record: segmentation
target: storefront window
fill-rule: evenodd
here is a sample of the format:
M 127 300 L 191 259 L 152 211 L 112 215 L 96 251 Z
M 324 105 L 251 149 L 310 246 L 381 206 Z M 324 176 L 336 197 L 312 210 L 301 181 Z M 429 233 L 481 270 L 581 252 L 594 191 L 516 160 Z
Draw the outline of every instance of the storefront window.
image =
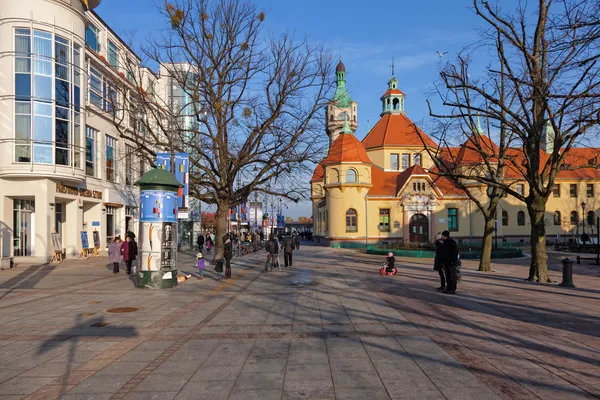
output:
M 30 256 L 33 254 L 34 238 L 34 233 L 32 227 L 32 221 L 34 217 L 35 209 L 35 200 L 15 199 L 13 201 L 13 252 L 14 256 Z
M 106 206 L 105 212 L 106 214 L 106 221 L 107 235 L 106 239 L 107 247 L 113 241 L 116 235 L 115 226 L 115 221 L 116 207 L 112 206 Z

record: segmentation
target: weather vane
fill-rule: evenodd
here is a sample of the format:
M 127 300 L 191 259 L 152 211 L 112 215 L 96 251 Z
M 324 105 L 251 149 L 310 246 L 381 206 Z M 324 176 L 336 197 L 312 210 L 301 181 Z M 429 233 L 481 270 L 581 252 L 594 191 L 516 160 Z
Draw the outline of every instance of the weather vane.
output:
M 394 76 L 395 65 L 394 62 L 394 56 L 392 56 L 392 65 L 391 63 L 392 76 Z

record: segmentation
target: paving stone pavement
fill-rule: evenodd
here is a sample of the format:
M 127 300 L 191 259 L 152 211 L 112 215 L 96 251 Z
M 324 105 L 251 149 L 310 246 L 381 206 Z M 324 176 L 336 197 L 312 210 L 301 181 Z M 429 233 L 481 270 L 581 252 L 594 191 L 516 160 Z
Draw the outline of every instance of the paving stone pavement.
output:
M 475 261 L 464 261 L 463 280 L 455 297 L 437 293 L 438 279 L 428 259 L 399 259 L 399 274 L 391 278 L 377 274 L 383 259 L 348 250 L 303 246 L 294 255 L 294 267 L 271 273 L 263 273 L 264 252 L 234 259 L 233 280 L 218 283 L 211 270 L 203 281 L 196 279 L 192 253 L 179 253 L 180 269 L 195 276 L 173 290 L 137 290 L 125 274 L 113 275 L 107 259 L 69 260 L 59 265 L 23 266 L 0 272 L 0 399 L 8 399 L 324 399 L 520 399 L 600 399 L 600 270 L 575 266 L 577 288 L 568 289 L 552 284 L 534 284 L 523 281 L 528 259 L 494 264 L 494 273 L 477 273 Z M 106 311 L 118 307 L 135 307 L 135 312 L 118 314 Z M 551 276 L 560 281 L 555 258 Z

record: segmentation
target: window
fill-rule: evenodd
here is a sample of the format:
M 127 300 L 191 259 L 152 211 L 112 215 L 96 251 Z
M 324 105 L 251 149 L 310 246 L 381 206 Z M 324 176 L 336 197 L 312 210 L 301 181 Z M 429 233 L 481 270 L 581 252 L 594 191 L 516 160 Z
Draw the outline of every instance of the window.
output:
M 559 226 L 560 226 L 562 221 L 560 220 L 562 219 L 560 211 L 555 211 L 553 215 L 553 221 L 554 225 Z
M 409 168 L 410 166 L 410 154 L 402 154 L 402 169 L 404 170 Z
M 86 175 L 94 177 L 96 176 L 95 168 L 96 154 L 96 130 L 86 125 L 86 165 L 85 167 L 86 171 Z
M 390 229 L 390 209 L 380 209 L 379 212 L 379 227 L 380 231 L 389 231 Z
M 456 208 L 449 208 L 448 211 L 448 230 L 451 231 L 458 231 L 458 209 Z
M 423 182 L 413 182 L 413 191 L 418 192 L 424 191 L 426 187 L 426 184 Z
M 518 226 L 524 226 L 525 224 L 525 212 L 523 211 L 519 211 L 517 214 L 517 222 Z
M 586 193 L 588 198 L 593 198 L 594 196 L 594 184 L 587 184 Z
M 596 219 L 594 211 L 588 211 L 587 215 L 587 219 L 586 223 L 590 226 L 591 226 L 595 225 L 596 221 Z
M 553 187 L 553 197 L 556 198 L 560 198 L 560 186 L 559 184 L 555 184 Z
M 349 232 L 356 232 L 357 230 L 357 214 L 356 210 L 352 209 L 349 209 L 346 213 L 346 231 Z
M 125 184 L 128 185 L 132 185 L 133 183 L 134 178 L 133 167 L 133 158 L 134 148 L 131 146 L 127 145 L 126 147 L 125 162 Z
M 100 44 L 98 32 L 97 28 L 93 25 L 92 24 L 88 24 L 88 25 L 85 36 L 86 43 L 89 47 L 91 49 L 97 53 L 100 51 Z
M 415 154 L 413 158 L 413 165 L 417 165 L 421 166 L 421 154 Z
M 570 214 L 570 223 L 573 225 L 578 225 L 579 221 L 578 215 L 577 211 L 572 211 Z
M 508 216 L 508 212 L 505 210 L 503 210 L 502 213 L 502 226 L 508 226 L 509 217 Z
M 103 78 L 101 74 L 97 70 L 90 66 L 90 72 L 89 95 L 90 103 L 94 105 L 99 108 L 102 108 L 103 102 Z
M 104 83 L 104 98 L 103 107 L 104 111 L 118 113 L 119 108 L 118 99 L 118 94 L 115 86 L 105 80 Z
M 108 43 L 108 61 L 111 66 L 118 69 L 119 65 L 119 52 L 117 47 L 113 42 L 109 40 Z
M 399 154 L 391 154 L 390 157 L 390 169 L 395 171 L 398 170 L 399 170 Z
M 107 135 L 106 138 L 106 180 L 111 182 L 115 182 L 115 177 L 116 179 L 115 173 L 116 167 L 115 163 L 116 159 L 116 140 L 112 137 Z
M 106 214 L 106 223 L 107 235 L 106 242 L 107 246 L 110 244 L 116 235 L 115 226 L 115 221 L 116 207 L 112 206 L 106 206 L 105 212 Z
M 525 194 L 524 193 L 524 184 L 517 184 L 516 189 L 517 193 L 521 195 Z
M 571 184 L 569 185 L 570 197 L 572 198 L 576 198 L 577 196 L 577 185 L 575 184 Z
M 357 182 L 357 174 L 355 170 L 351 169 L 349 169 L 346 173 L 346 182 L 351 183 Z

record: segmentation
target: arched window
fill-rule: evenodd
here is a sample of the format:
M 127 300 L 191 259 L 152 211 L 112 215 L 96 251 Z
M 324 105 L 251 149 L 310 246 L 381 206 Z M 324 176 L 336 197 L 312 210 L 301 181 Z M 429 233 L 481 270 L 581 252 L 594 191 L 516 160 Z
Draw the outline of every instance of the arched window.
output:
M 595 215 L 594 211 L 588 211 L 587 215 L 587 219 L 586 223 L 590 226 L 596 225 L 595 224 Z
M 357 214 L 356 210 L 352 209 L 348 209 L 346 213 L 346 231 L 349 232 L 356 232 L 357 230 Z
M 357 174 L 355 170 L 353 169 L 349 169 L 346 173 L 346 182 L 349 183 L 353 183 L 357 182 Z
M 341 121 L 345 121 L 348 115 L 348 113 L 344 111 L 339 114 L 338 115 L 337 120 Z
M 332 121 L 334 120 L 334 116 L 332 115 L 331 114 L 329 120 Z
M 356 122 L 356 115 L 354 115 L 353 118 L 354 122 Z
M 398 98 L 394 98 L 393 101 L 393 110 L 398 110 L 399 108 L 399 100 Z
M 338 170 L 334 168 L 328 173 L 329 182 L 327 183 L 339 183 L 340 181 L 340 175 Z
M 553 221 L 554 225 L 561 225 L 561 215 L 560 211 L 555 211 L 553 217 Z
M 502 226 L 508 226 L 509 217 L 508 216 L 508 212 L 505 210 L 503 210 L 502 213 Z
M 520 226 L 524 226 L 525 224 L 525 212 L 523 211 L 519 211 L 517 214 L 517 224 Z
M 578 214 L 577 211 L 572 211 L 570 214 L 570 223 L 573 225 L 577 225 L 579 222 Z

